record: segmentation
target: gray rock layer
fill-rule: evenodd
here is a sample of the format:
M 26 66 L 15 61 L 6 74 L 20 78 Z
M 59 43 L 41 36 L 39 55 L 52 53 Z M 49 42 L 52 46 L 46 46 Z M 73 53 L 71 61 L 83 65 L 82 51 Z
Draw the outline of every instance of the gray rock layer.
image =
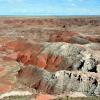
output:
M 86 95 L 99 95 L 100 93 L 100 87 L 98 83 L 99 82 L 99 78 L 98 76 L 99 74 L 87 72 L 88 73 L 83 73 L 78 71 L 76 72 L 68 71 L 64 70 L 55 72 L 49 72 L 43 69 L 38 68 L 33 66 L 29 66 L 25 68 L 20 72 L 19 73 L 19 80 L 26 85 L 33 88 L 38 89 L 36 90 L 48 93 L 60 94 L 66 92 L 82 92 Z M 28 75 L 27 73 L 28 70 Z M 32 78 L 29 78 L 30 77 Z

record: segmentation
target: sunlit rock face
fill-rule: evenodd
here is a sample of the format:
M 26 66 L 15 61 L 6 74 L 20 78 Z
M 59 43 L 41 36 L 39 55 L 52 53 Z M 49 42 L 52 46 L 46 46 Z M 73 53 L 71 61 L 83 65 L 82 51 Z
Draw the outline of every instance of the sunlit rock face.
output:
M 85 46 L 73 44 L 61 42 L 53 43 L 44 43 L 38 44 L 36 43 L 32 44 L 25 42 L 19 43 L 19 41 L 14 41 L 7 44 L 6 44 L 4 48 L 7 48 L 14 51 L 10 53 L 12 54 L 7 55 L 9 56 L 4 58 L 7 59 L 12 59 L 22 63 L 26 65 L 30 65 L 29 64 L 38 66 L 39 67 L 43 68 L 49 71 L 53 71 L 62 70 L 79 70 L 93 72 L 97 72 L 97 65 L 99 64 L 97 58 L 96 60 L 95 55 L 92 49 L 91 51 L 90 49 L 85 47 Z M 27 49 L 25 49 L 25 45 L 26 47 Z M 19 44 L 20 44 L 19 47 L 18 44 Z M 21 48 L 20 45 L 21 45 L 22 45 Z M 28 48 L 27 47 L 28 45 Z
M 80 46 L 73 45 L 66 43 L 60 43 L 62 42 L 56 43 L 52 43 L 36 44 L 31 45 L 33 44 L 24 43 L 22 45 L 24 46 L 21 46 L 22 48 L 23 49 L 19 48 L 21 44 L 21 42 L 20 45 L 19 45 L 19 41 L 18 40 L 18 44 L 17 41 L 16 41 L 12 42 L 11 42 L 7 44 L 8 45 L 4 47 L 14 51 L 14 55 L 13 53 L 9 55 L 8 54 L 8 58 L 15 59 L 16 61 L 24 63 L 25 65 L 29 64 L 36 65 L 40 67 L 44 68 L 50 71 L 54 71 L 62 69 L 65 69 L 72 70 L 74 65 L 77 61 L 80 63 L 81 63 L 82 55 L 80 53 L 81 51 L 85 49 L 86 48 L 84 48 L 79 45 Z M 27 48 L 27 44 L 31 47 L 29 47 Z M 27 49 L 26 50 L 25 47 L 26 46 Z M 15 42 L 17 44 L 15 45 Z M 18 46 L 15 46 L 17 45 L 18 45 Z M 37 47 L 35 46 L 37 45 Z M 16 55 L 15 53 L 16 51 Z M 17 57 L 14 57 L 15 56 Z
M 26 96 L 33 96 L 32 99 L 36 97 L 37 98 L 54 98 L 56 97 L 52 95 L 62 95 L 68 96 L 70 95 L 74 97 L 77 93 L 77 96 L 85 96 L 100 95 L 100 39 L 100 18 L 98 17 L 85 17 L 80 18 L 42 18 L 44 19 L 38 18 L 0 18 L 0 74 L 0 97 L 2 93 L 3 94 L 6 94 L 12 95 L 9 93 L 16 93 L 13 95 L 17 95 L 21 93 Z M 34 93 L 35 97 L 33 95 Z M 44 93 L 43 95 L 41 94 Z
M 78 72 L 64 70 L 55 72 L 49 72 L 43 69 L 33 66 L 29 66 L 27 67 L 20 70 L 22 71 L 19 71 L 18 75 L 20 82 L 23 82 L 21 83 L 28 85 L 26 86 L 31 87 L 37 89 L 39 91 L 52 94 L 59 94 L 61 93 L 73 91 L 73 92 L 78 91 L 76 92 L 81 92 L 86 95 L 95 95 L 99 93 L 99 85 L 98 87 L 100 79 L 98 75 L 100 74 L 85 72 L 86 73 Z

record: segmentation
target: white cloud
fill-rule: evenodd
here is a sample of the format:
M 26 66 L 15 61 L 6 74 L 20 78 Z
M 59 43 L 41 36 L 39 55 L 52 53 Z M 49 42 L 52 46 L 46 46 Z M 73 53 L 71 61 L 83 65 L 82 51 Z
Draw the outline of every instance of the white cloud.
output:
M 76 6 L 76 4 L 74 3 L 72 3 L 71 6 Z

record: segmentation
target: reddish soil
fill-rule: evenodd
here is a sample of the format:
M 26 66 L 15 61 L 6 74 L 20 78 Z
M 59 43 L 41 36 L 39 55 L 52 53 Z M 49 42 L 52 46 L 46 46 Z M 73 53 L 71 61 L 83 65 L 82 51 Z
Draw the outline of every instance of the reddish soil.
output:
M 91 49 L 92 52 L 92 47 L 96 50 L 92 53 L 96 52 L 95 53 L 94 57 L 97 61 L 99 66 L 100 61 L 99 58 L 100 49 L 98 49 L 97 50 L 97 46 L 99 48 L 100 40 L 100 17 L 89 17 L 61 18 L 55 18 L 57 17 L 51 18 L 16 18 L 18 17 L 13 18 L 9 17 L 5 18 L 6 17 L 1 17 L 0 20 L 0 93 L 4 93 L 13 90 L 14 88 L 18 88 L 16 84 L 17 84 L 17 78 L 15 77 L 19 76 L 19 77 L 23 76 L 22 79 L 23 83 L 30 88 L 34 87 L 38 87 L 39 83 L 42 79 L 41 75 L 36 72 L 28 65 L 32 65 L 42 69 L 45 69 L 50 72 L 55 72 L 59 70 L 70 70 L 72 66 L 71 64 L 65 64 L 64 54 L 63 56 L 59 55 L 64 52 L 61 48 L 60 54 L 55 55 L 57 50 L 59 51 L 59 47 L 58 49 L 51 48 L 54 50 L 54 53 L 51 53 L 49 46 L 51 46 L 47 43 L 51 43 L 51 44 L 55 43 L 55 45 L 61 42 L 65 44 L 67 44 L 68 43 L 72 45 L 74 44 L 78 47 L 75 50 L 80 48 L 84 50 L 87 48 Z M 46 94 L 39 94 L 36 98 L 36 100 L 51 100 L 55 98 L 54 96 Z M 46 92 L 47 93 L 51 92 L 51 87 L 49 87 Z M 46 88 L 46 86 L 45 82 L 43 83 L 41 87 Z M 90 48 L 85 45 L 90 45 L 91 47 L 91 48 Z M 70 55 L 72 54 L 69 54 L 69 60 L 71 56 Z M 93 46 L 90 44 L 92 43 L 94 44 Z M 21 84 L 21 85 L 23 89 L 23 84 Z M 72 60 L 74 59 L 76 58 L 72 58 Z M 71 59 L 69 62 L 71 63 Z M 33 81 L 32 79 L 34 79 L 34 83 Z M 63 68 L 66 67 L 66 69 Z M 23 73 L 20 72 L 23 71 Z M 61 47 L 64 48 L 66 47 Z M 100 65 L 98 68 L 99 69 Z

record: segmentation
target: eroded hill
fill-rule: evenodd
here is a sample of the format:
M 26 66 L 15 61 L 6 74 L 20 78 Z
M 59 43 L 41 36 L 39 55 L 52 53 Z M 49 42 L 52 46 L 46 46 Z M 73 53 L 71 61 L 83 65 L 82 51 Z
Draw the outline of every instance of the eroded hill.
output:
M 44 18 L 39 17 L 35 18 L 29 17 L 31 18 L 18 17 L 20 18 L 14 17 L 1 17 L 0 20 L 0 88 L 1 100 L 5 97 L 12 96 L 12 95 L 16 96 L 20 95 L 21 96 L 30 96 L 30 98 L 35 98 L 35 97 L 39 100 L 41 100 L 37 98 L 41 98 L 44 96 L 40 94 L 45 93 L 44 97 L 49 99 L 50 98 L 56 98 L 60 96 L 82 96 L 86 97 L 87 96 L 100 95 L 100 39 L 100 17 L 77 17 L 65 18 L 67 17 L 62 18 L 58 17 Z

